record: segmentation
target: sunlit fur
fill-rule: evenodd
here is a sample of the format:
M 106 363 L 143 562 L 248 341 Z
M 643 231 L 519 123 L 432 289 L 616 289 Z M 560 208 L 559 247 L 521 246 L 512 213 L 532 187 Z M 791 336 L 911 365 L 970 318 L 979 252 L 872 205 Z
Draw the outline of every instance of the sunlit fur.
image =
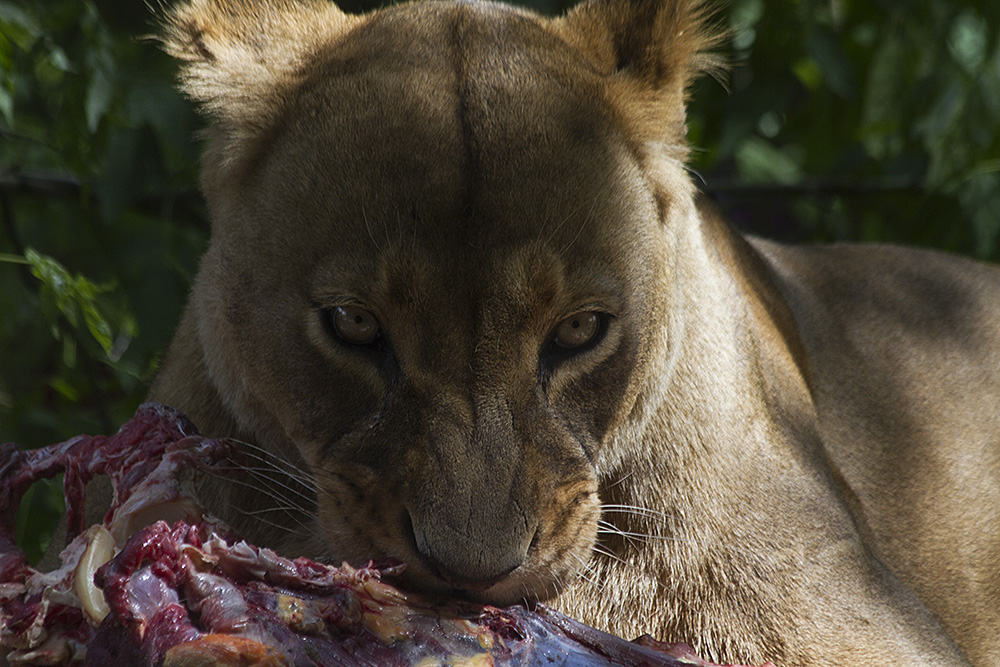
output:
M 381 556 L 405 561 L 412 586 L 498 603 L 543 600 L 611 632 L 687 641 L 707 657 L 727 662 L 791 665 L 953 665 L 1000 665 L 1000 273 L 992 268 L 934 254 L 886 247 L 790 248 L 740 236 L 699 203 L 686 169 L 684 103 L 692 77 L 718 69 L 711 11 L 698 0 L 593 0 L 554 20 L 495 3 L 425 1 L 353 17 L 320 0 L 192 0 L 171 9 L 162 41 L 182 63 L 181 86 L 210 117 L 201 183 L 212 215 L 212 235 L 188 307 L 151 396 L 185 410 L 205 433 L 244 441 L 248 468 L 234 480 L 210 479 L 201 489 L 213 508 L 256 542 L 357 564 Z M 348 304 L 377 317 L 383 337 L 368 346 L 349 345 L 323 324 L 327 312 Z M 557 325 L 574 313 L 601 313 L 601 337 L 576 355 L 552 351 Z

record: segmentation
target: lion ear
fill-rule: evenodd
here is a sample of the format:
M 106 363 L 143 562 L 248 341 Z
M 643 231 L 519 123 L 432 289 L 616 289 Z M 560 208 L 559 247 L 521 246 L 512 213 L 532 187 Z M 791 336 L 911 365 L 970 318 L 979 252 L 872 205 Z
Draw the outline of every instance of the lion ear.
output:
M 726 35 L 712 24 L 713 8 L 706 0 L 589 0 L 555 21 L 556 32 L 570 45 L 582 53 L 596 70 L 606 75 L 610 100 L 642 139 L 653 141 L 681 141 L 684 136 L 684 105 L 689 85 L 702 73 L 720 74 L 723 68 L 722 58 L 710 52 Z
M 168 10 L 160 39 L 166 52 L 183 62 L 180 77 L 180 89 L 203 106 L 216 122 L 216 128 L 232 139 L 257 137 L 271 127 L 281 113 L 290 93 L 300 84 L 310 56 L 351 29 L 360 17 L 348 15 L 326 0 L 187 0 Z

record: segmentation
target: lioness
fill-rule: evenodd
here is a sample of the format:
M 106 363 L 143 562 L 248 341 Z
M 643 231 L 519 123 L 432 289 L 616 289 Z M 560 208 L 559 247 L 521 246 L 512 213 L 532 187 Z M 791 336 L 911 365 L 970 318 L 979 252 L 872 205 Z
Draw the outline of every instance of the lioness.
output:
M 686 168 L 684 93 L 695 75 L 716 65 L 708 51 L 717 40 L 699 0 L 594 0 L 557 19 L 475 0 L 407 4 L 353 17 L 322 0 L 191 0 L 171 12 L 164 45 L 183 62 L 182 87 L 213 119 L 201 182 L 213 219 L 212 237 L 182 322 L 150 396 L 185 410 L 206 434 L 239 438 L 262 463 L 257 478 L 231 489 L 212 482 L 219 510 L 256 540 L 354 562 L 384 555 L 407 562 L 411 585 L 499 604 L 541 599 L 610 632 L 687 641 L 715 661 L 788 665 L 1000 665 L 1000 270 L 957 258 L 894 247 L 787 247 L 740 235 L 700 206 Z

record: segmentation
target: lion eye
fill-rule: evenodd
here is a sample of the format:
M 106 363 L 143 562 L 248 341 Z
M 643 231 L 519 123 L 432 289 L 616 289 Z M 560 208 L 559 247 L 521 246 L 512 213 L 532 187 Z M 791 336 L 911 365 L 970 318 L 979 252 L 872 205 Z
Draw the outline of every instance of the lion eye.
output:
M 347 305 L 334 307 L 329 313 L 330 324 L 336 336 L 345 342 L 354 345 L 365 345 L 373 342 L 379 337 L 380 327 L 377 318 L 369 311 L 360 307 Z
M 594 341 L 601 329 L 601 319 L 599 314 L 592 311 L 575 314 L 563 320 L 556 328 L 554 342 L 558 347 L 569 350 L 578 349 Z

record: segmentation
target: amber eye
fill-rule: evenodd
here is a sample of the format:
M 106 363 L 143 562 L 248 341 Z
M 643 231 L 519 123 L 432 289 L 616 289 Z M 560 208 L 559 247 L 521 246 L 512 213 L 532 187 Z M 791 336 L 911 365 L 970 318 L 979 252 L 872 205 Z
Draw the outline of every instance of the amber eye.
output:
M 330 324 L 336 336 L 345 342 L 354 345 L 365 345 L 373 342 L 378 338 L 380 331 L 379 322 L 371 312 L 361 307 L 347 305 L 334 307 L 328 314 Z
M 581 348 L 594 341 L 601 329 L 601 321 L 600 314 L 592 311 L 577 313 L 563 320 L 556 328 L 554 342 L 558 347 L 569 350 Z

